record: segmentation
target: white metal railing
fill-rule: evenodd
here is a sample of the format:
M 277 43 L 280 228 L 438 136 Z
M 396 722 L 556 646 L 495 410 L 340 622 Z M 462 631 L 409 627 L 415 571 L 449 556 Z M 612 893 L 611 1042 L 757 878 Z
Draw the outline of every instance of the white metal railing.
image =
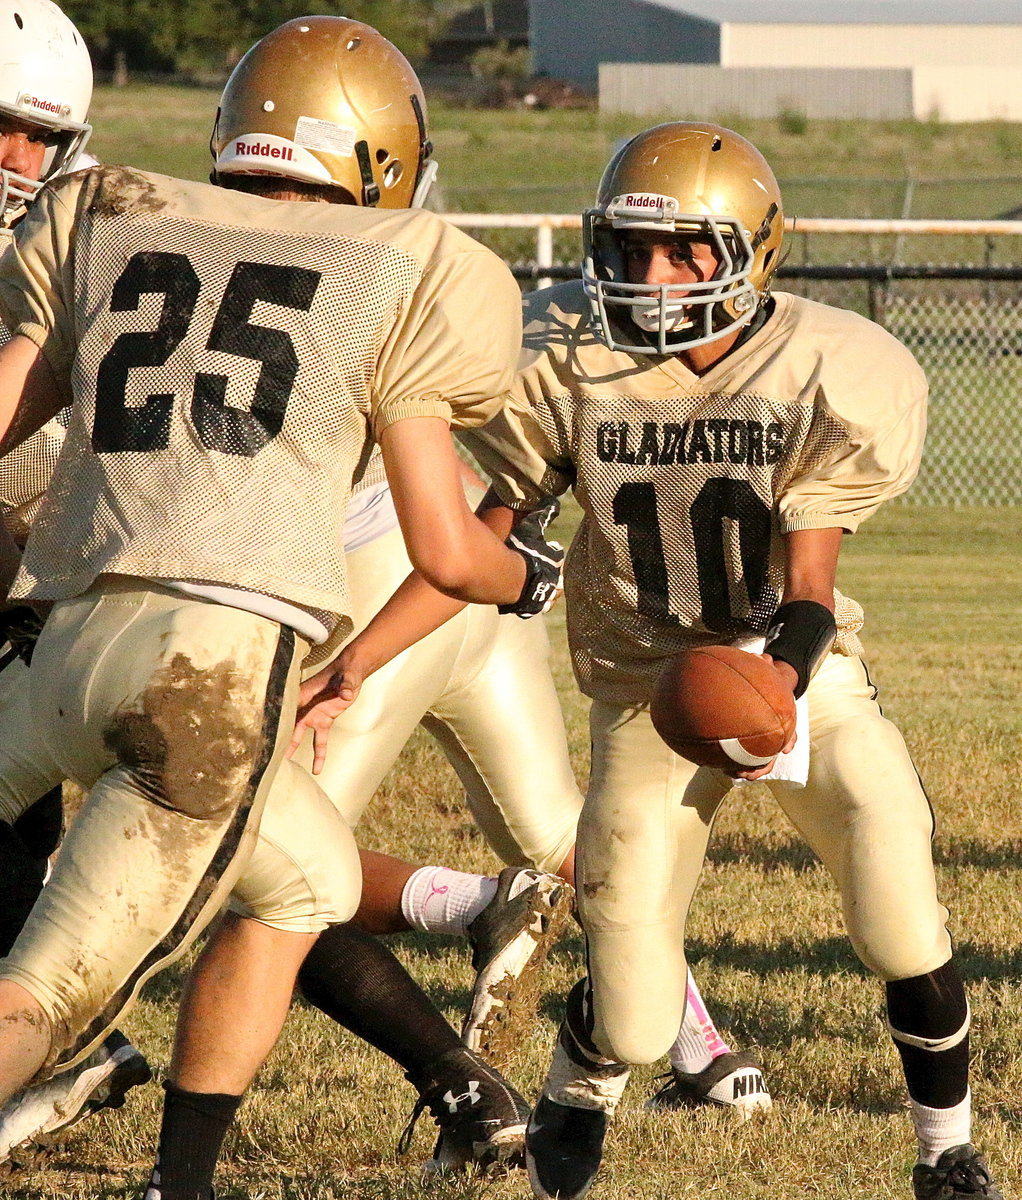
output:
M 1022 236 L 1022 220 L 814 218 L 796 217 L 785 220 L 785 232 L 804 234 L 899 235 L 922 235 L 935 236 L 968 235 L 988 237 L 1007 236 Z M 443 214 L 452 224 L 469 229 L 497 228 L 502 229 L 534 228 L 536 232 L 535 262 L 539 270 L 554 265 L 554 230 L 581 229 L 581 214 L 504 213 L 452 213 Z M 540 278 L 537 286 L 542 287 L 551 281 Z

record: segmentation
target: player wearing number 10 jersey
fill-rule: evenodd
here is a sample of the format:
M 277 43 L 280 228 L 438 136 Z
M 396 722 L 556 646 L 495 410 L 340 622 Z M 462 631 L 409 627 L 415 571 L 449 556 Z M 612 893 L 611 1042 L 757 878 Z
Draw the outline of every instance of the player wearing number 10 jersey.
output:
M 356 129 L 316 120 L 294 130 L 295 178 L 253 177 L 242 192 L 116 168 L 99 168 L 47 187 L 20 225 L 4 260 L 0 315 L 15 336 L 0 352 L 0 421 L 5 449 L 71 403 L 67 437 L 28 543 L 14 596 L 56 602 L 35 651 L 29 682 L 42 740 L 65 775 L 91 790 L 46 888 L 0 973 L 0 1102 L 34 1074 L 70 1065 L 88 1053 L 147 978 L 186 947 L 225 900 L 249 855 L 270 784 L 291 788 L 290 802 L 330 806 L 307 775 L 281 760 L 292 728 L 300 665 L 326 656 L 351 629 L 341 533 L 352 483 L 379 441 L 411 557 L 441 589 L 465 599 L 516 606 L 525 587 L 526 564 L 469 512 L 447 428 L 485 421 L 504 401 L 520 339 L 520 295 L 498 258 L 436 217 L 408 208 L 430 170 L 421 90 L 407 62 L 371 28 L 338 19 L 305 18 L 296 32 L 311 45 L 326 38 L 345 62 L 361 62 L 389 102 L 369 107 L 381 139 L 371 149 Z M 358 898 L 358 868 L 348 831 L 333 860 L 349 885 L 335 918 L 350 917 Z M 258 164 L 278 143 L 269 135 L 235 150 Z
M 524 507 L 572 487 L 584 514 L 565 567 L 569 638 L 578 684 L 591 699 L 592 775 L 578 831 L 576 887 L 588 948 L 588 980 L 573 989 L 551 1068 L 526 1137 L 530 1174 L 536 1195 L 570 1200 L 587 1192 L 599 1164 L 604 1131 L 633 1064 L 654 1061 L 671 1045 L 685 1002 L 684 926 L 714 815 L 734 780 L 676 757 L 657 737 L 647 713 L 652 685 L 668 659 L 684 647 L 766 637 L 766 655 L 795 695 L 807 695 L 808 777 L 769 784 L 781 806 L 837 880 L 850 939 L 861 960 L 886 982 L 889 1026 L 903 1061 L 920 1155 L 913 1177 L 917 1197 L 1000 1196 L 969 1140 L 968 1008 L 935 886 L 930 847 L 932 813 L 899 732 L 882 717 L 860 656 L 861 609 L 833 588 L 841 538 L 910 484 L 919 464 L 925 426 L 926 383 L 911 354 L 884 330 L 855 314 L 769 290 L 782 239 L 781 197 L 767 162 L 744 138 L 713 125 L 670 123 L 641 133 L 618 152 L 603 176 L 597 205 L 584 216 L 584 279 L 529 296 L 519 402 L 477 436 L 505 503 Z

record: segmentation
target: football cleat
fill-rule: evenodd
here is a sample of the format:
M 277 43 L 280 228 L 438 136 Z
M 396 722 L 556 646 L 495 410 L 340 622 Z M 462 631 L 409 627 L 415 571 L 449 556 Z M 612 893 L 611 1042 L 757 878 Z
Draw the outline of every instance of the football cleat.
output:
M 577 1200 L 589 1191 L 602 1161 L 603 1145 L 610 1117 L 603 1111 L 560 1104 L 543 1095 L 539 1100 L 529 1121 L 526 1137 L 526 1163 L 533 1194 L 541 1200 Z
M 595 1063 L 579 1049 L 566 1024 L 562 1023 L 550 1068 L 526 1132 L 526 1165 L 534 1195 L 541 1200 L 578 1200 L 589 1192 L 601 1164 L 606 1131 L 628 1080 L 630 1069 L 624 1063 Z
M 408 1152 L 416 1122 L 427 1107 L 440 1129 L 432 1160 L 426 1165 L 426 1174 L 473 1169 L 483 1174 L 497 1175 L 523 1165 L 523 1146 L 529 1106 L 522 1096 L 504 1080 L 500 1074 L 467 1048 L 458 1048 L 439 1057 L 420 1076 L 406 1075 L 420 1095 L 398 1145 L 400 1155 Z
M 141 1053 L 118 1032 L 114 1030 L 100 1046 L 79 1065 L 46 1081 L 15 1094 L 0 1111 L 0 1177 L 19 1167 L 38 1166 L 48 1157 L 55 1142 L 81 1121 L 105 1108 L 119 1108 L 131 1088 L 148 1082 L 152 1078 L 150 1068 Z
M 142 1200 L 162 1200 L 161 1179 L 158 1161 L 152 1173 Z M 208 1200 L 216 1200 L 216 1194 L 214 1189 L 210 1189 L 208 1196 Z
M 665 1083 L 645 1104 L 646 1109 L 674 1109 L 704 1105 L 715 1105 L 732 1109 L 745 1121 L 758 1111 L 768 1111 L 772 1106 L 772 1100 L 762 1075 L 761 1066 L 755 1056 L 748 1052 L 728 1052 L 717 1057 L 702 1071 L 694 1073 L 684 1072 L 673 1066 L 667 1074 L 657 1077 Z
M 1002 1194 L 993 1181 L 986 1163 L 975 1147 L 969 1143 L 945 1150 L 934 1167 L 919 1163 L 913 1168 L 912 1181 L 915 1200 L 958 1200 L 962 1197 L 986 1198 L 986 1200 L 1003 1200 Z
M 526 1027 L 530 1026 L 539 1000 L 541 967 L 549 949 L 557 942 L 571 915 L 574 895 L 572 887 L 557 876 L 528 869 L 509 867 L 500 872 L 496 895 L 469 926 L 468 933 L 473 953 L 472 962 L 476 973 L 469 1008 L 462 1027 L 462 1039 L 469 1048 L 503 1067 L 514 1048 L 520 1046 Z M 515 883 L 530 881 L 512 896 Z

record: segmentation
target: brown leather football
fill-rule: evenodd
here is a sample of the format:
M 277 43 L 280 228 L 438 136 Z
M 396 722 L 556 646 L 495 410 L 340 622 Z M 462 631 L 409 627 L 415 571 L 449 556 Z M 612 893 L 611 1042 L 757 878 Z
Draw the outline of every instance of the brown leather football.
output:
M 795 727 L 795 703 L 792 693 L 768 659 L 731 646 L 719 645 L 685 650 L 662 670 L 651 701 L 650 714 L 657 732 L 674 752 L 697 764 L 730 770 L 739 769 L 753 770 L 769 762 L 785 747 Z

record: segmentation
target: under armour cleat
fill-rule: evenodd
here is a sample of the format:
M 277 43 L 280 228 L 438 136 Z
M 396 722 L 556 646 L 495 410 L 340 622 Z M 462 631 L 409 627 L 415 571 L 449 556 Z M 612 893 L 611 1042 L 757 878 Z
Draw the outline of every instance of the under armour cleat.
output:
M 969 1143 L 945 1150 L 934 1167 L 919 1163 L 913 1168 L 912 1181 L 915 1200 L 958 1200 L 962 1197 L 984 1198 L 988 1200 L 1003 1200 L 1003 1196 L 992 1179 L 985 1161 L 974 1146 Z
M 759 1061 L 749 1052 L 729 1052 L 716 1057 L 702 1072 L 686 1073 L 674 1067 L 665 1075 L 659 1077 L 664 1083 L 645 1105 L 646 1109 L 672 1109 L 710 1105 L 731 1108 L 745 1121 L 758 1111 L 768 1111 L 772 1106 L 771 1097 L 764 1081 Z
M 590 1190 L 601 1164 L 606 1132 L 628 1080 L 630 1068 L 622 1063 L 593 1062 L 577 1045 L 566 1023 L 562 1023 L 550 1068 L 526 1132 L 526 1165 L 534 1195 L 541 1200 L 578 1200 Z
M 419 1098 L 398 1145 L 399 1154 L 407 1154 L 417 1119 L 427 1107 L 441 1131 L 431 1160 L 426 1166 L 426 1173 L 461 1171 L 471 1169 L 487 1175 L 501 1174 L 524 1164 L 523 1142 L 530 1108 L 522 1096 L 504 1080 L 500 1074 L 466 1047 L 443 1054 L 420 1076 L 407 1076 L 419 1092 Z
M 505 1066 L 514 1049 L 522 1044 L 526 1029 L 530 1028 L 540 996 L 541 968 L 547 953 L 561 935 L 572 913 L 574 890 L 561 878 L 529 869 L 509 867 L 500 873 L 495 897 L 469 926 L 468 932 L 473 951 L 472 963 L 476 973 L 469 1009 L 462 1027 L 462 1038 L 467 1046 L 497 1065 Z
M 44 1162 L 65 1133 L 94 1113 L 107 1108 L 120 1108 L 130 1088 L 149 1082 L 152 1073 L 143 1055 L 118 1032 L 114 1031 L 94 1052 L 79 1065 L 14 1095 L 0 1111 L 0 1177 L 19 1167 L 37 1166 Z

